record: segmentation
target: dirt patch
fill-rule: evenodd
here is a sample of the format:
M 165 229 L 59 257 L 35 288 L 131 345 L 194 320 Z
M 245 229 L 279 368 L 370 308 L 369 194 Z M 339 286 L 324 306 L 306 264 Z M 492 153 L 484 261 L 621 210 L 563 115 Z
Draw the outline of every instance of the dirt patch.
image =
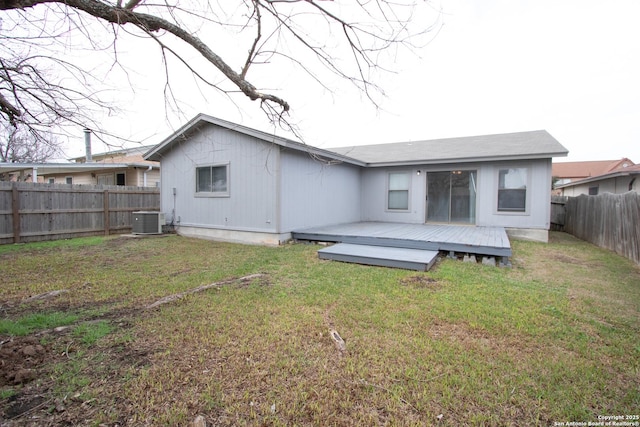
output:
M 17 394 L 8 399 L 8 404 L 4 414 L 5 418 L 9 420 L 18 418 L 23 415 L 25 415 L 38 409 L 47 403 L 47 398 L 38 395 L 34 396 L 26 396 L 22 394 Z
M 74 331 L 76 325 L 35 332 L 28 336 L 13 336 L 0 335 L 0 391 L 5 396 L 0 402 L 0 424 L 4 427 L 29 425 L 48 426 L 71 425 L 84 425 L 88 419 L 100 419 L 105 408 L 111 408 L 112 413 L 104 416 L 111 420 L 107 425 L 124 425 L 132 410 L 119 394 L 120 379 L 128 372 L 150 365 L 150 355 L 154 350 L 150 348 L 144 348 L 132 339 L 122 340 L 135 323 L 135 317 L 140 315 L 140 308 L 113 309 L 103 314 L 83 318 L 79 324 L 88 325 L 106 320 L 114 329 L 113 334 L 103 338 L 99 344 L 85 345 Z M 15 308 L 12 314 L 21 314 L 26 308 Z
M 507 335 L 497 336 L 478 328 L 474 328 L 465 323 L 457 324 L 437 321 L 429 327 L 429 335 L 435 339 L 447 340 L 458 345 L 463 349 L 477 351 L 481 353 L 498 355 L 503 354 L 508 354 L 515 360 L 523 360 L 541 352 L 538 344 Z
M 437 290 L 442 287 L 442 283 L 432 278 L 425 275 L 416 275 L 414 276 L 410 276 L 403 278 L 400 282 L 401 285 L 410 286 L 420 289 L 426 289 Z
M 1 368 L 0 381 L 0 389 L 6 393 L 14 392 L 0 405 L 0 421 L 12 421 L 4 425 L 24 425 L 17 420 L 22 419 L 25 421 L 40 411 L 46 411 L 49 402 L 53 399 L 50 395 L 48 385 L 49 381 L 46 368 L 55 357 L 52 346 L 42 344 L 40 340 L 34 336 L 3 338 L 0 348 L 0 364 Z
M 2 369 L 0 376 L 0 387 L 8 385 L 15 385 L 29 383 L 38 377 L 38 368 L 46 362 L 48 350 L 34 337 L 15 337 L 10 339 L 5 339 L 0 347 L 0 365 Z
M 456 324 L 437 322 L 432 324 L 429 330 L 430 335 L 436 339 L 446 339 L 452 342 L 459 343 L 462 347 L 470 349 L 493 349 L 499 345 L 498 341 L 496 337 L 492 337 L 484 331 L 472 328 L 465 324 Z
M 557 254 L 554 256 L 555 260 L 565 263 L 569 264 L 582 265 L 589 265 L 589 262 L 578 259 L 564 254 Z

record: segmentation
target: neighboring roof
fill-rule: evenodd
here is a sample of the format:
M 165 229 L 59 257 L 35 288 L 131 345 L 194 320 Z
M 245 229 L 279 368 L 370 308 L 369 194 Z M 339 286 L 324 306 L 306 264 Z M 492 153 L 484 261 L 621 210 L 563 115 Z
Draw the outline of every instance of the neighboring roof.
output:
M 555 188 L 560 189 L 595 182 L 603 180 L 608 179 L 627 176 L 633 176 L 640 175 L 640 164 L 618 169 L 614 171 L 599 175 L 572 182 L 565 184 L 556 186 Z
M 355 158 L 370 166 L 379 166 L 452 163 L 487 161 L 550 158 L 557 156 L 566 156 L 569 151 L 545 130 L 453 138 L 358 146 L 333 148 L 332 151 Z
M 167 138 L 155 146 L 144 154 L 143 158 L 148 160 L 159 161 L 162 159 L 163 155 L 172 149 L 174 144 L 184 140 L 193 133 L 197 131 L 202 124 L 211 124 L 250 136 L 271 143 L 284 147 L 295 150 L 308 153 L 313 156 L 324 158 L 326 160 L 344 162 L 362 166 L 362 163 L 352 158 L 334 152 L 313 147 L 299 142 L 276 136 L 276 135 L 254 129 L 204 114 L 199 114 L 192 119 Z
M 104 170 L 125 169 L 132 167 L 148 168 L 150 166 L 158 168 L 158 165 L 148 164 L 151 162 L 129 163 L 95 163 L 90 163 L 0 163 L 0 173 L 14 173 L 22 171 L 30 171 L 36 168 L 38 175 L 42 176 L 54 174 L 69 174 Z
M 131 148 L 128 148 L 100 153 L 92 153 L 92 162 L 102 162 L 125 163 L 130 162 L 127 160 L 120 160 L 130 158 L 137 159 L 137 161 L 142 161 L 142 155 L 151 148 L 154 146 L 148 145 L 146 146 L 139 146 Z M 78 163 L 86 162 L 86 155 L 70 158 L 69 160 Z
M 552 176 L 560 178 L 571 178 L 578 179 L 602 175 L 609 172 L 634 165 L 634 162 L 627 158 L 616 160 L 587 161 L 579 162 L 571 162 L 553 163 L 552 168 Z
M 91 155 L 94 161 L 87 163 L 84 162 L 86 157 L 82 156 L 70 159 L 76 161 L 67 163 L 4 163 L 0 162 L 0 173 L 14 173 L 22 171 L 28 171 L 36 169 L 39 176 L 43 176 L 57 174 L 71 174 L 107 170 L 126 169 L 131 167 L 146 168 L 151 167 L 158 169 L 160 165 L 156 162 L 144 160 L 142 157 L 142 153 L 150 148 L 150 146 L 139 146 L 141 147 L 130 148 Z

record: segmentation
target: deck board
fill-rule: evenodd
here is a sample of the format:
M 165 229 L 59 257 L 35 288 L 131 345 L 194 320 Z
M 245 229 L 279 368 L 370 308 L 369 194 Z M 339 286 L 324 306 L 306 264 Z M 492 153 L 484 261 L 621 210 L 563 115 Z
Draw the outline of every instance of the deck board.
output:
M 374 246 L 339 243 L 317 251 L 319 258 L 323 259 L 362 264 L 407 269 L 419 271 L 428 271 L 436 261 L 438 255 L 438 251 L 428 251 L 424 250 Z
M 359 222 L 329 226 L 316 227 L 293 231 L 293 238 L 297 240 L 322 241 L 377 246 L 438 251 L 449 251 L 493 256 L 508 257 L 512 256 L 510 242 L 503 227 L 486 227 L 447 225 L 385 223 L 381 222 Z

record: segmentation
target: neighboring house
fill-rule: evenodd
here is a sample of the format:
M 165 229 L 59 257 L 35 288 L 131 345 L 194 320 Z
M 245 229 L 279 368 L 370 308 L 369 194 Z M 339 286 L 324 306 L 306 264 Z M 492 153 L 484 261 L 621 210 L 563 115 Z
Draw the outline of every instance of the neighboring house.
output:
M 589 161 L 575 162 L 565 162 L 553 163 L 552 168 L 552 175 L 554 179 L 554 188 L 562 185 L 592 177 L 601 175 L 628 167 L 634 165 L 634 162 L 627 158 L 616 160 Z
M 634 191 L 640 193 L 640 165 L 632 165 L 624 168 L 620 168 L 611 172 L 606 173 L 566 184 L 557 186 L 556 189 L 564 196 L 577 196 L 582 194 L 589 195 L 596 195 L 604 193 L 610 193 L 619 194 Z
M 143 186 L 154 187 L 159 185 L 160 175 L 160 166 L 158 162 L 145 160 L 142 156 L 150 147 L 146 146 L 126 149 L 92 155 L 92 160 L 86 163 L 86 155 L 71 159 L 71 163 L 0 163 L 0 173 L 11 175 L 13 180 L 29 181 L 34 182 L 34 176 L 36 181 L 41 183 L 70 184 Z
M 567 150 L 545 130 L 495 135 L 339 148 L 328 150 L 320 149 L 206 115 L 200 114 L 145 154 L 144 159 L 161 162 L 161 209 L 180 234 L 206 238 L 256 243 L 277 244 L 290 240 L 292 231 L 317 226 L 366 221 L 422 224 L 427 223 L 506 227 L 512 234 L 547 241 L 550 215 L 551 157 L 567 155 Z

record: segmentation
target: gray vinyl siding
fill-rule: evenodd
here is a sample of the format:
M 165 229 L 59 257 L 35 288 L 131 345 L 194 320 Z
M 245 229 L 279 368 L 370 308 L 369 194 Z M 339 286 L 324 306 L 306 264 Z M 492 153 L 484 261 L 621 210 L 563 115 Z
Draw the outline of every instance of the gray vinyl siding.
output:
M 281 239 L 289 232 L 305 228 L 364 221 L 422 224 L 426 219 L 427 173 L 432 171 L 477 170 L 477 194 L 475 214 L 475 224 L 479 226 L 497 226 L 510 228 L 545 229 L 549 228 L 551 176 L 551 159 L 471 162 L 405 166 L 363 167 L 335 161 L 331 164 L 317 160 L 308 152 L 279 145 L 250 134 L 240 132 L 210 123 L 191 128 L 186 139 L 177 136 L 170 149 L 153 155 L 161 158 L 161 206 L 168 222 L 196 230 L 209 229 L 275 234 Z M 498 173 L 501 168 L 521 168 L 528 168 L 525 212 L 499 212 L 497 208 L 498 192 Z M 228 193 L 221 197 L 210 197 L 196 192 L 196 167 L 229 165 Z M 408 210 L 391 210 L 387 208 L 389 172 L 406 172 L 410 178 Z
M 180 225 L 245 231 L 276 232 L 277 216 L 276 206 L 277 192 L 277 168 L 279 152 L 278 147 L 255 138 L 208 124 L 192 135 L 187 144 L 178 144 L 162 158 L 161 177 L 162 175 L 161 198 L 162 211 L 166 213 L 168 223 L 173 219 L 173 210 L 175 201 L 175 218 L 180 220 Z M 196 196 L 196 166 L 228 164 L 229 170 L 229 197 L 206 197 Z M 174 202 L 173 187 L 176 191 Z
M 549 229 L 550 217 L 551 175 L 551 159 L 505 162 L 498 162 L 481 165 L 478 169 L 478 185 L 477 226 L 497 226 L 513 228 Z M 497 211 L 498 199 L 498 173 L 501 168 L 516 168 L 525 167 L 528 171 L 528 178 L 526 206 L 525 212 L 501 212 Z
M 281 232 L 289 232 L 293 230 L 316 226 L 360 221 L 360 167 L 342 163 L 329 165 L 314 159 L 307 153 L 283 148 L 281 152 L 281 179 L 279 192 L 280 196 Z
M 534 160 L 505 162 L 428 165 L 390 168 L 386 167 L 365 169 L 362 173 L 362 221 L 372 221 L 414 223 L 424 223 L 426 219 L 427 200 L 426 202 L 427 172 L 458 170 L 477 170 L 476 226 L 495 226 L 519 228 L 533 228 L 548 229 L 550 212 L 551 166 L 551 159 Z M 498 188 L 498 170 L 511 167 L 524 167 L 528 169 L 527 203 L 525 212 L 499 212 L 497 208 Z M 408 211 L 389 211 L 386 204 L 388 172 L 410 171 L 411 180 Z M 420 169 L 420 176 L 416 173 Z
M 421 167 L 409 166 L 408 167 L 386 168 L 375 168 L 362 170 L 362 209 L 361 213 L 362 221 L 400 222 L 403 223 L 425 223 L 425 218 L 426 174 L 422 173 L 425 169 L 423 167 L 419 176 L 416 171 L 421 169 Z M 407 172 L 410 176 L 409 199 L 409 209 L 406 211 L 395 211 L 387 209 L 388 174 L 391 172 Z

